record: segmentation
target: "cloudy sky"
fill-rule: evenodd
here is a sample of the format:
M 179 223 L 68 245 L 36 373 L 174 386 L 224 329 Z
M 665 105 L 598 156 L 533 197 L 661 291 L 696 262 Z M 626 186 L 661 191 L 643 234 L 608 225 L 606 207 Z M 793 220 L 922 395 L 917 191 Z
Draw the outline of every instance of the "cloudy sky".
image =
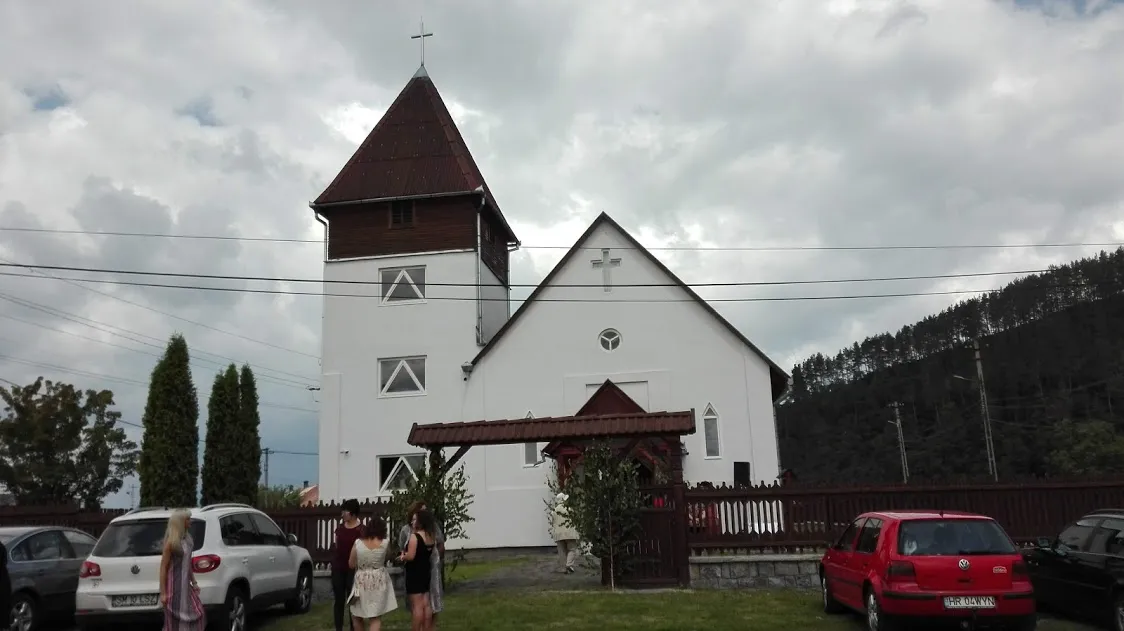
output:
M 306 203 L 323 189 L 416 69 L 419 51 L 409 38 L 425 15 L 428 69 L 525 248 L 513 258 L 513 283 L 536 283 L 600 211 L 607 211 L 644 242 L 659 256 L 688 283 L 853 278 L 1038 269 L 1097 251 L 1091 247 L 845 251 L 793 249 L 829 246 L 1124 242 L 1124 6 L 1108 1 L 860 0 L 529 2 L 503 0 L 276 2 L 167 2 L 54 3 L 14 0 L 0 4 L 0 256 L 7 262 L 136 270 L 315 278 L 321 275 L 321 248 L 312 243 L 138 238 L 17 232 L 16 227 L 301 239 L 322 237 Z M 113 390 L 126 421 L 139 424 L 148 376 L 166 338 L 178 330 L 188 338 L 203 405 L 216 369 L 233 359 L 256 366 L 262 387 L 263 445 L 281 451 L 315 453 L 319 340 L 319 298 L 60 282 L 42 274 L 36 277 L 0 276 L 0 378 L 26 384 L 38 375 Z M 854 300 L 720 303 L 718 309 L 783 365 L 916 320 L 968 294 Z M 704 296 L 730 298 L 950 291 L 999 287 L 1009 277 L 707 290 Z M 296 484 L 316 478 L 315 456 L 273 455 L 270 482 Z M 787 247 L 774 252 L 714 248 Z M 249 287 L 251 283 L 215 281 L 210 286 Z

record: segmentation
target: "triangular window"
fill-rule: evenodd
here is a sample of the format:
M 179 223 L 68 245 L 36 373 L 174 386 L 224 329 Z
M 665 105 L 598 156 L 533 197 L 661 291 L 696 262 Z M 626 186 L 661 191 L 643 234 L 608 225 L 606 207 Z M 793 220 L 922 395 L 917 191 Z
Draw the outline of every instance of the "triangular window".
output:
M 425 286 L 426 268 L 421 266 L 401 268 L 386 268 L 380 270 L 380 277 L 381 297 L 383 303 L 396 303 L 425 301 Z
M 406 489 L 416 481 L 418 473 L 425 468 L 425 455 L 408 455 L 406 456 L 384 456 L 379 458 L 380 480 L 380 488 L 382 493 L 388 493 L 398 490 Z
M 380 395 L 419 394 L 425 392 L 425 357 L 409 358 L 379 359 L 380 383 Z

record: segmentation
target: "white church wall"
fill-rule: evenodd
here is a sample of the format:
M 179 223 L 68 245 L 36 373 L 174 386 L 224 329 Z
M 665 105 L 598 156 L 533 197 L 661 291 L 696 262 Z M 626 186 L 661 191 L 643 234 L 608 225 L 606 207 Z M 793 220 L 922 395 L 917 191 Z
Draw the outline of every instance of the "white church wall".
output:
M 454 421 L 462 418 L 463 375 L 460 366 L 476 354 L 475 252 L 450 253 L 379 258 L 327 263 L 324 271 L 326 293 L 373 297 L 326 297 L 324 309 L 322 367 L 325 386 L 338 390 L 338 413 L 322 403 L 320 421 L 320 455 L 321 497 L 326 499 L 379 497 L 380 457 L 422 454 L 406 443 L 411 424 Z M 380 358 L 424 358 L 425 392 L 397 394 L 380 392 Z M 380 270 L 423 267 L 426 280 L 437 283 L 461 283 L 465 286 L 425 285 L 425 300 L 386 302 L 381 298 Z M 363 281 L 371 284 L 341 284 L 337 281 Z M 324 397 L 333 394 L 322 390 Z
M 481 265 L 481 329 L 484 342 L 488 342 L 509 318 L 509 291 L 489 268 L 485 265 Z
M 620 258 L 619 265 L 610 269 L 611 290 L 557 286 L 544 289 L 535 303 L 480 362 L 467 383 L 466 401 L 483 406 L 472 419 L 524 418 L 529 410 L 535 417 L 571 415 L 588 399 L 591 386 L 609 379 L 626 383 L 633 392 L 647 392 L 649 411 L 695 410 L 697 433 L 686 438 L 685 477 L 690 481 L 733 482 L 733 462 L 750 461 L 753 480 L 772 480 L 777 475 L 770 381 L 767 364 L 677 286 L 629 287 L 624 285 L 670 285 L 672 281 L 610 226 L 602 225 L 585 244 L 588 249 L 578 253 L 552 282 L 559 285 L 602 284 L 602 272 L 594 269 L 591 260 L 601 259 L 601 248 L 609 248 L 609 260 Z M 541 508 L 545 496 L 544 473 L 549 467 L 523 467 L 524 445 L 507 445 L 480 449 L 486 454 L 484 492 L 473 511 L 477 521 L 469 526 L 470 547 L 550 545 Z M 721 451 L 717 458 L 705 458 L 703 414 L 709 403 L 718 414 Z M 610 328 L 620 333 L 620 345 L 608 352 L 599 343 L 599 333 Z M 550 302 L 559 298 L 583 299 L 595 302 Z

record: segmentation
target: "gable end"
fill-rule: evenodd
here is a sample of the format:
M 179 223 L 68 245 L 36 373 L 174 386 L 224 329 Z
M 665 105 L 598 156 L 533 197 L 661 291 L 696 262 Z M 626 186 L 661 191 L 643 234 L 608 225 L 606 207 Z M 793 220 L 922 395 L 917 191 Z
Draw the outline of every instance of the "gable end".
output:
M 518 309 L 471 361 L 475 367 L 503 338 L 506 332 L 513 327 L 552 281 L 578 252 L 582 250 L 583 245 L 602 223 L 611 226 L 627 240 L 632 248 L 641 253 L 662 272 L 738 339 L 765 362 L 769 366 L 772 398 L 775 403 L 787 392 L 791 380 L 788 374 L 767 356 L 742 333 L 720 314 L 648 250 L 606 213 L 602 212 L 593 222 L 542 281 L 532 292 Z

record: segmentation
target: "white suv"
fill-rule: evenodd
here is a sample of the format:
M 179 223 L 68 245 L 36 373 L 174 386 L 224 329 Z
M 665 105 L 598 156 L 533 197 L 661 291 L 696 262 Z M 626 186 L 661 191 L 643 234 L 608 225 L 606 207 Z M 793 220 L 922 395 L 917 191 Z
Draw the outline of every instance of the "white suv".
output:
M 246 628 L 248 612 L 283 603 L 291 613 L 306 613 L 312 602 L 312 561 L 307 550 L 297 545 L 295 535 L 286 536 L 270 517 L 251 506 L 240 504 L 216 504 L 191 510 L 190 533 L 195 545 L 192 564 L 200 595 L 208 616 L 208 628 L 241 631 Z M 81 630 L 133 622 L 158 621 L 163 614 L 158 595 L 160 558 L 167 521 L 172 511 L 166 508 L 139 508 L 112 520 L 82 566 L 76 597 L 76 622 Z

